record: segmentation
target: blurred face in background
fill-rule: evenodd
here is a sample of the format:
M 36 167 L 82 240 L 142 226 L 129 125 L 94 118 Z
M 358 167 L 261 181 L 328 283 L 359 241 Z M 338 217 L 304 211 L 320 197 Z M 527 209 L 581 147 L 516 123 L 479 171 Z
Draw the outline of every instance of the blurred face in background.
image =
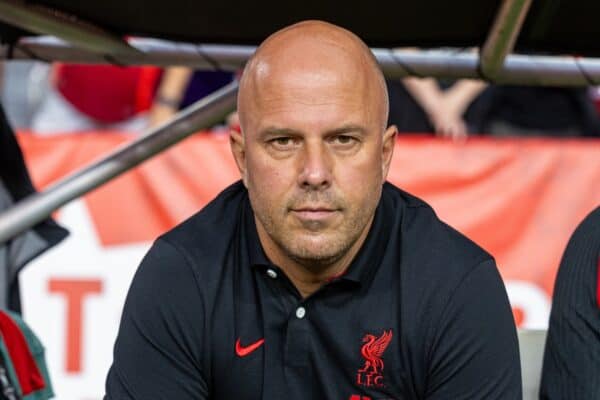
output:
M 272 36 L 262 46 L 246 68 L 241 84 L 238 105 L 242 134 L 233 134 L 232 147 L 254 210 L 259 236 L 267 254 L 275 263 L 291 262 L 316 270 L 340 261 L 355 248 L 359 248 L 367 234 L 380 197 L 392 154 L 395 128 L 384 129 L 387 118 L 387 97 L 385 84 L 366 46 L 350 33 L 327 24 L 313 22 L 293 26 Z

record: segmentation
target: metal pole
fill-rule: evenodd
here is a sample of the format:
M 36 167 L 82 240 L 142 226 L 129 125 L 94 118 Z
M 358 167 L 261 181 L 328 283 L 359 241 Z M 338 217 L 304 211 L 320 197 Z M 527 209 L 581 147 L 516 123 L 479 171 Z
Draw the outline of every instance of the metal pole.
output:
M 501 84 L 551 86 L 582 86 L 597 85 L 600 80 L 600 58 L 580 58 L 564 56 L 543 56 L 509 55 L 495 77 L 492 83 Z M 487 80 L 478 69 L 479 61 L 477 54 L 469 52 L 460 52 L 445 50 L 432 50 L 419 52 L 398 50 L 374 49 L 373 51 L 386 76 L 394 78 L 400 78 L 411 75 L 427 77 L 428 76 L 450 79 L 457 79 L 466 78 Z
M 504 0 L 498 13 L 481 52 L 481 70 L 484 75 L 490 79 L 494 79 L 501 68 L 506 57 L 512 50 L 531 4 L 531 0 Z
M 74 16 L 38 5 L 34 5 L 18 0 L 0 0 L 0 20 L 8 24 L 16 26 L 31 32 L 59 37 L 81 48 L 103 55 L 113 55 L 137 53 L 138 51 L 121 38 Z
M 497 73 L 493 83 L 523 85 L 568 86 L 586 86 L 598 84 L 600 80 L 600 58 L 579 58 L 567 56 L 533 56 L 512 54 L 507 56 L 504 64 Z M 254 52 L 255 47 L 249 46 L 221 45 L 197 45 L 150 39 L 136 38 L 129 42 L 141 51 L 139 55 L 126 55 L 115 58 L 117 62 L 125 64 L 184 65 L 200 69 L 219 69 L 229 71 L 234 71 L 242 67 Z M 478 55 L 473 52 L 453 49 L 416 51 L 383 49 L 372 49 L 386 76 L 394 78 L 400 78 L 412 75 L 421 76 L 429 76 L 448 79 L 473 78 L 487 79 L 480 72 Z M 42 59 L 75 62 L 106 63 L 105 59 L 97 54 L 76 48 L 58 39 L 49 37 L 22 39 L 14 50 L 13 59 L 29 59 L 37 57 Z M 0 47 L 0 59 L 7 57 L 7 48 Z
M 238 83 L 234 82 L 191 105 L 164 124 L 151 130 L 135 141 L 127 144 L 106 157 L 79 171 L 63 179 L 44 191 L 33 195 L 26 198 L 0 215 L 0 244 L 47 218 L 55 209 L 103 184 L 113 178 L 128 170 L 200 129 L 212 126 L 220 120 L 229 112 L 235 108 L 237 95 Z
M 197 69 L 217 69 L 234 71 L 242 67 L 255 51 L 256 47 L 252 46 L 230 45 L 197 44 L 174 42 L 156 39 L 142 38 L 129 38 L 128 43 L 136 49 L 135 53 L 111 55 L 111 61 L 123 65 L 148 65 L 167 66 L 176 65 L 193 67 Z M 104 55 L 74 46 L 68 42 L 52 36 L 43 36 L 39 37 L 26 37 L 19 40 L 12 50 L 11 59 L 38 59 L 46 61 L 58 61 L 76 63 L 82 63 L 105 64 L 107 61 Z M 9 45 L 0 46 L 0 60 L 8 57 Z

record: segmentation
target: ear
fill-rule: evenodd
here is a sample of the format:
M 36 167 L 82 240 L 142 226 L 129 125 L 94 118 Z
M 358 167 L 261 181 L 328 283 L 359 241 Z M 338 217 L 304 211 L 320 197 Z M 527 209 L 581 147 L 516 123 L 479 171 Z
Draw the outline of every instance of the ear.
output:
M 245 142 L 244 137 L 242 133 L 234 129 L 230 129 L 230 145 L 232 153 L 243 181 L 246 186 L 246 170 L 245 147 Z
M 396 125 L 392 125 L 387 128 L 383 136 L 382 141 L 382 176 L 384 182 L 387 178 L 388 173 L 395 146 L 395 139 L 398 132 Z

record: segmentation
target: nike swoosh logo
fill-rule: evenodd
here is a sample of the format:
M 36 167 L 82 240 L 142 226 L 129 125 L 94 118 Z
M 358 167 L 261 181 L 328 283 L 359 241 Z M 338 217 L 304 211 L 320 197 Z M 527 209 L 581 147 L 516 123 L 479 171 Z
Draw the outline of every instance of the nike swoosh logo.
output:
M 236 354 L 240 357 L 244 357 L 248 355 L 260 347 L 264 342 L 264 338 L 257 341 L 247 346 L 242 346 L 240 342 L 240 339 L 238 338 L 235 344 L 235 350 Z

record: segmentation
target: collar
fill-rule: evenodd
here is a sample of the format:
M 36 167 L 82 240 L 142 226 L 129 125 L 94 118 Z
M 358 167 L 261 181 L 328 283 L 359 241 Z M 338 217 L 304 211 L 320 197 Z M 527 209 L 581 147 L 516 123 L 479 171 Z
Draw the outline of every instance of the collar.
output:
M 247 238 L 247 245 L 249 261 L 252 267 L 265 266 L 271 266 L 273 265 L 266 255 L 260 242 L 257 231 L 254 213 L 251 207 L 250 201 L 247 195 L 243 212 L 243 221 L 245 237 Z
M 343 274 L 333 280 L 342 280 L 351 281 L 363 285 L 368 285 L 379 268 L 383 260 L 387 246 L 393 243 L 392 231 L 393 221 L 398 217 L 393 213 L 400 212 L 401 208 L 395 210 L 392 203 L 386 194 L 384 187 L 368 234 L 363 244 L 357 254 Z

